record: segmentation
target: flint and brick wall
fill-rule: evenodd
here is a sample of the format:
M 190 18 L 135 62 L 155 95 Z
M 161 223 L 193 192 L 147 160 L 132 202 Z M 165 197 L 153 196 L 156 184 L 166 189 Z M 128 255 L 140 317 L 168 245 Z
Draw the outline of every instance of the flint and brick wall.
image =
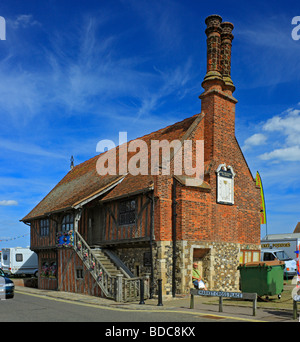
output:
M 208 289 L 212 290 L 233 291 L 239 291 L 239 273 L 238 269 L 240 252 L 243 248 L 258 250 L 258 245 L 247 245 L 236 243 L 224 242 L 202 241 L 196 240 L 194 241 L 177 241 L 176 246 L 177 255 L 176 274 L 176 293 L 187 294 L 193 286 L 192 281 L 192 262 L 196 260 L 199 264 L 203 279 Z M 157 247 L 154 251 L 154 279 L 162 279 L 163 291 L 163 295 L 171 295 L 172 291 L 172 255 L 173 251 L 172 242 L 168 241 L 157 242 Z M 196 256 L 196 250 L 203 251 L 201 259 Z

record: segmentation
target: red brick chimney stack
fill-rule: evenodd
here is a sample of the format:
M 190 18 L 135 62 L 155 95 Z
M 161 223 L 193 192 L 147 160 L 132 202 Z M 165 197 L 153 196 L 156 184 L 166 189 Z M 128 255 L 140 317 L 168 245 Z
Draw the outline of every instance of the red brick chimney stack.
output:
M 231 53 L 232 41 L 234 37 L 232 33 L 234 26 L 232 23 L 228 22 L 224 22 L 220 24 L 222 29 L 221 38 L 221 69 L 223 80 L 225 84 L 224 90 L 228 90 L 232 93 L 234 92 L 235 88 L 231 79 Z
M 215 165 L 213 166 L 216 170 L 219 164 L 224 163 L 224 159 L 231 149 L 232 144 L 235 144 L 235 105 L 237 101 L 232 95 L 235 87 L 231 79 L 231 51 L 233 36 L 232 32 L 234 25 L 228 22 L 222 22 L 222 18 L 218 15 L 212 15 L 206 18 L 205 22 L 207 26 L 205 32 L 207 36 L 207 72 L 202 83 L 204 91 L 199 97 L 201 100 L 201 110 L 205 117 L 204 121 L 205 139 L 205 150 L 204 157 L 205 161 L 214 161 Z
M 231 22 L 222 22 L 222 17 L 218 15 L 212 15 L 206 18 L 205 22 L 207 26 L 205 32 L 207 36 L 207 72 L 204 78 L 202 85 L 205 90 L 208 90 L 213 85 L 215 90 L 216 89 L 222 90 L 229 95 L 232 95 L 235 88 L 231 79 L 231 53 L 232 41 L 234 37 L 232 33 L 234 26 Z
M 212 15 L 207 17 L 205 21 L 207 27 L 205 32 L 207 36 L 207 72 L 204 81 L 217 80 L 222 80 L 221 69 L 221 59 L 220 61 L 221 53 L 221 35 L 222 31 L 221 26 L 222 18 L 218 15 Z

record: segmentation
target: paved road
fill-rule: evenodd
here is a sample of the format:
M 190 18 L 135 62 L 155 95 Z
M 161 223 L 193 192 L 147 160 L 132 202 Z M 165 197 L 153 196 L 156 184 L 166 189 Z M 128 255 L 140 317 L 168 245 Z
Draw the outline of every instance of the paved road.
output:
M 84 303 L 72 302 L 60 299 L 44 297 L 36 295 L 20 293 L 16 292 L 14 299 L 4 300 L 0 301 L 0 322 L 192 322 L 233 321 L 229 318 L 221 318 L 216 315 L 201 315 L 197 313 L 194 314 L 190 312 L 185 313 L 178 311 L 179 312 L 153 311 L 149 312 L 131 309 L 131 310 L 119 308 L 109 308 L 101 306 Z

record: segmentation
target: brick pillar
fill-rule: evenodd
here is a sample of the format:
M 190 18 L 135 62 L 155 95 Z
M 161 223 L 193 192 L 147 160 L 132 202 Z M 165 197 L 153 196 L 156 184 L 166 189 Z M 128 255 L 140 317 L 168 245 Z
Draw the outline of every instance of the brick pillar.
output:
M 221 38 L 221 71 L 223 79 L 223 80 L 225 84 L 224 90 L 225 90 L 229 91 L 232 95 L 232 93 L 235 89 L 234 85 L 231 79 L 231 53 L 232 41 L 234 37 L 232 33 L 234 26 L 232 23 L 228 22 L 224 22 L 220 24 L 222 29 Z
M 205 21 L 207 27 L 205 32 L 207 36 L 207 72 L 204 81 L 214 80 L 218 79 L 222 80 L 221 67 L 221 36 L 222 30 L 221 26 L 222 18 L 218 15 L 212 15 L 207 17 Z

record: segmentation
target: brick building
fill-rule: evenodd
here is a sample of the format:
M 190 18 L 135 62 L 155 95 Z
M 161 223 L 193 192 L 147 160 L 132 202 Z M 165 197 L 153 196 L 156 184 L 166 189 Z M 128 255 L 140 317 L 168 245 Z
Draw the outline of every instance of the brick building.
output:
M 140 138 L 148 148 L 144 154 L 125 151 L 127 160 L 138 155 L 137 165 L 146 157 L 150 157 L 152 141 L 191 141 L 195 153 L 197 141 L 204 141 L 204 182 L 193 182 L 195 177 L 184 173 L 176 175 L 174 161 L 178 152 L 174 149 L 170 156 L 170 173 L 164 175 L 161 154 L 158 172 L 154 174 L 149 164 L 147 174 L 122 173 L 100 176 L 97 172 L 98 156 L 74 167 L 56 186 L 22 221 L 31 227 L 31 248 L 39 255 L 39 287 L 111 297 L 119 273 L 125 285 L 123 293 L 132 279 L 149 275 L 151 292 L 156 292 L 157 279 L 162 279 L 163 294 L 188 293 L 191 286 L 192 262 L 198 261 L 208 288 L 215 290 L 237 291 L 239 287 L 238 263 L 242 261 L 259 260 L 260 250 L 260 193 L 235 136 L 235 106 L 237 101 L 232 95 L 235 89 L 231 76 L 231 53 L 233 24 L 223 21 L 217 14 L 206 18 L 207 52 L 207 71 L 202 84 L 204 91 L 199 97 L 201 101 L 201 113 Z M 124 155 L 123 145 L 114 149 L 117 163 L 116 167 L 120 172 L 120 162 Z

